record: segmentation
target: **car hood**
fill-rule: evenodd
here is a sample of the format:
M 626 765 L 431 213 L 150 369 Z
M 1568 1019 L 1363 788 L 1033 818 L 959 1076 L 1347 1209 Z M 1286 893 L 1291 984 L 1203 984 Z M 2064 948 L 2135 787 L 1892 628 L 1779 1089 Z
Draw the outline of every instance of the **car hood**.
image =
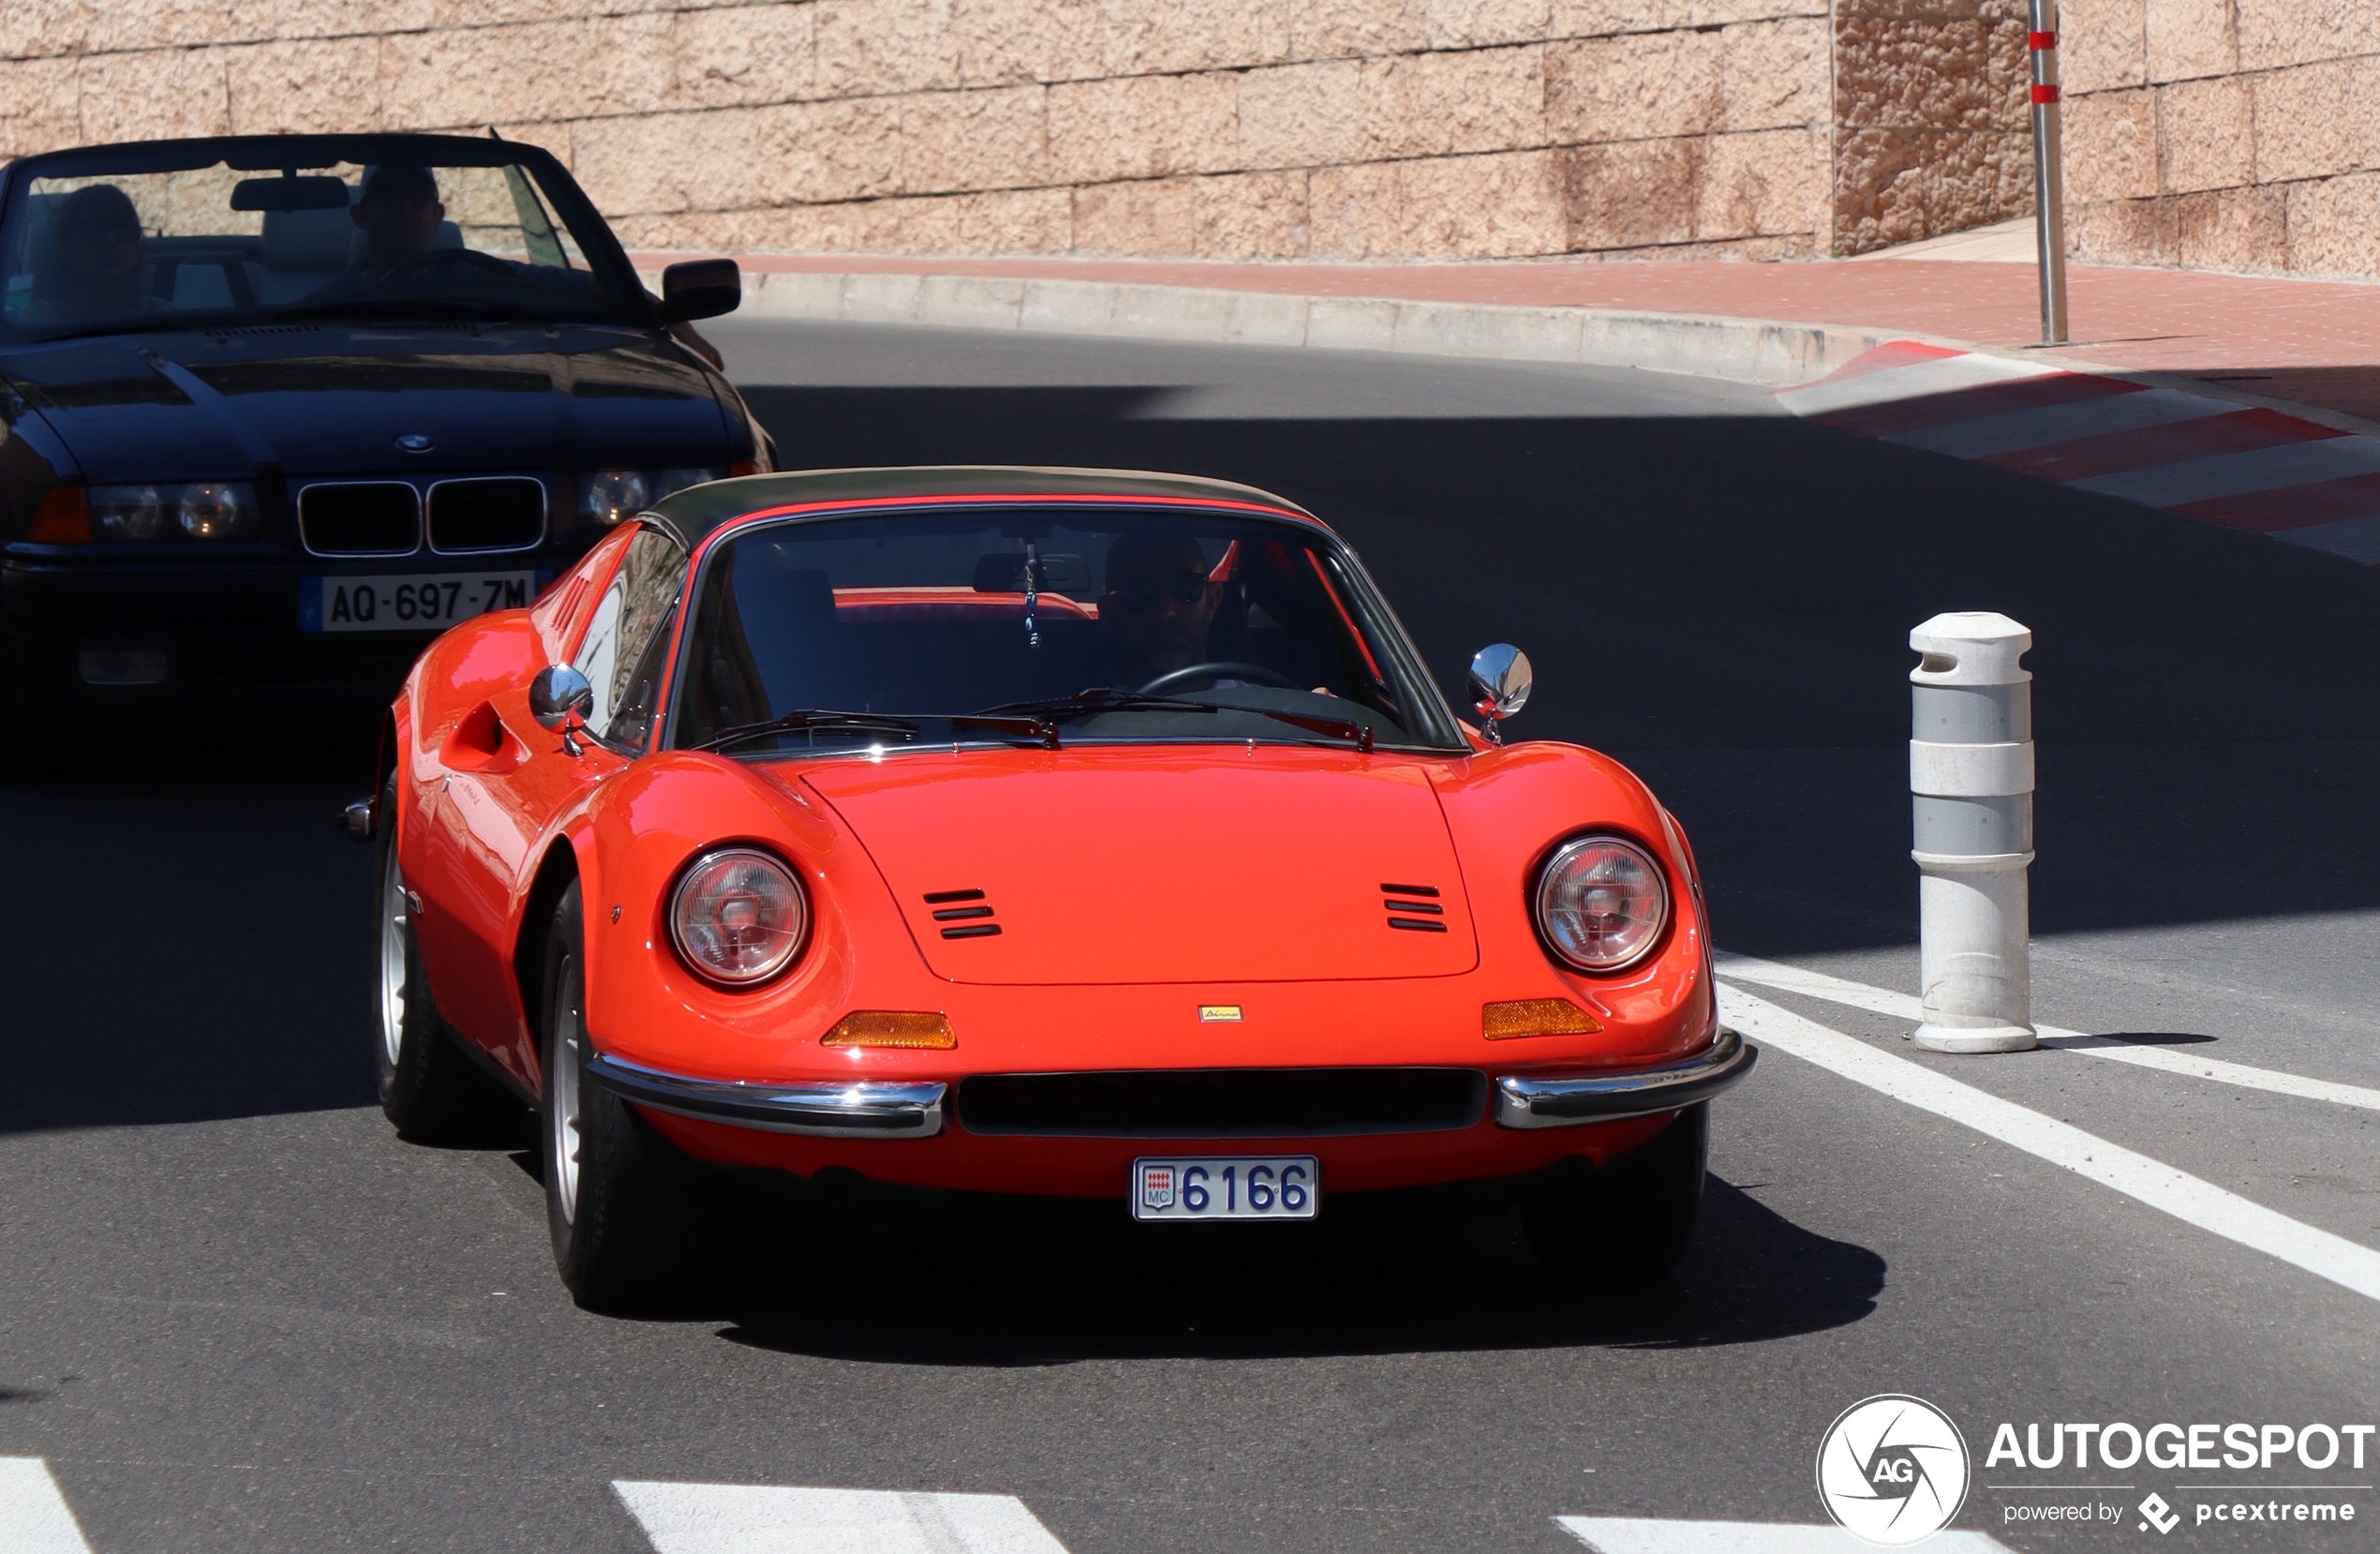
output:
M 623 328 L 443 328 L 291 324 L 206 335 L 186 333 L 61 342 L 0 353 L 0 373 L 37 407 L 93 483 L 245 477 L 260 464 L 277 463 L 291 476 L 725 464 L 730 426 L 707 373 L 672 341 Z M 397 450 L 397 438 L 425 436 L 433 445 L 419 455 Z
M 1237 982 L 1451 976 L 1473 969 L 1479 955 L 1452 842 L 1422 762 L 1277 748 L 1138 749 L 1126 751 L 974 752 L 811 767 L 800 778 L 854 829 L 882 872 L 932 970 L 955 981 L 1004 984 L 1194 983 L 1224 989 Z M 1389 887 L 1426 887 L 1439 913 L 1402 915 L 1433 928 L 1391 928 Z M 984 917 L 935 917 L 988 908 Z

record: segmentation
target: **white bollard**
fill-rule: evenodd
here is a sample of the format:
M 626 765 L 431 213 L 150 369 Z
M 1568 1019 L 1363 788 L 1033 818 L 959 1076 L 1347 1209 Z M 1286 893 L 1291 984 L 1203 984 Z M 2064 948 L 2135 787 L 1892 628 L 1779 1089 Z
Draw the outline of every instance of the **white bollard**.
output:
M 1935 1051 L 1971 1053 L 2030 1050 L 2038 1039 L 2030 1021 L 2028 867 L 2033 859 L 2034 747 L 2031 741 L 2030 675 L 2018 662 L 2032 645 L 2028 628 L 1996 612 L 1959 612 L 1939 615 L 1911 631 L 1910 643 L 1922 661 L 1913 672 L 1911 765 L 1915 861 L 1920 869 L 1922 1025 L 1912 1034 L 1916 1045 Z

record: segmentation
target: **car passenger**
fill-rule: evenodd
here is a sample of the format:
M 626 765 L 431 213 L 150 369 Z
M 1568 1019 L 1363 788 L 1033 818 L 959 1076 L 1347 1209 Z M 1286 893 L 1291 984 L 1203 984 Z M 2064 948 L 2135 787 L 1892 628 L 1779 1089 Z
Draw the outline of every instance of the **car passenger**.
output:
M 1099 602 L 1098 619 L 1118 675 L 1117 685 L 1128 688 L 1212 658 L 1207 647 L 1224 587 L 1210 576 L 1210 567 L 1197 541 L 1181 532 L 1133 530 L 1117 538 L 1106 559 L 1106 590 Z
M 332 280 L 324 290 L 382 283 L 397 266 L 431 251 L 446 213 L 433 172 L 424 166 L 397 164 L 375 167 L 367 172 L 360 200 L 350 209 L 350 218 L 366 239 L 365 259 Z
M 40 323 L 93 321 L 154 309 L 163 305 L 142 290 L 145 263 L 144 237 L 139 212 L 131 200 L 118 186 L 98 183 L 77 189 L 60 203 L 53 217 L 53 261 L 23 321 Z

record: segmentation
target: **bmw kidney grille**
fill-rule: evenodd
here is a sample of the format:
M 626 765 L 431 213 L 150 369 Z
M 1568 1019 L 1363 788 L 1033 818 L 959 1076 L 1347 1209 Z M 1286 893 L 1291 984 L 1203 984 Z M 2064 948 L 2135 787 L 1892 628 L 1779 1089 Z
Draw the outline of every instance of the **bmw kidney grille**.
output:
M 420 545 L 420 501 L 413 486 L 399 482 L 340 482 L 311 485 L 301 490 L 299 501 L 300 530 L 305 547 L 316 554 L 339 556 L 398 555 L 412 553 Z
M 545 495 L 542 482 L 525 477 L 439 481 L 429 488 L 428 527 L 430 547 L 435 551 L 451 553 L 516 549 L 534 546 L 543 536 L 545 521 Z

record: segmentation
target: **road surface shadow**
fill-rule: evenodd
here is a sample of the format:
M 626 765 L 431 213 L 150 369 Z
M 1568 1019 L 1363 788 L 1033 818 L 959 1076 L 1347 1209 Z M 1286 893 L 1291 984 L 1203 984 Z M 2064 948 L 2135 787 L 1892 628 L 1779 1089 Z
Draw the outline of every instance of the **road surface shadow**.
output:
M 0 785 L 0 932 L 1 1067 L 0 1131 L 179 1123 L 372 1105 L 371 853 L 333 830 L 338 806 L 369 786 L 371 721 L 318 731 L 274 719 L 215 716 L 72 724 L 76 737 L 19 750 Z
M 679 1319 L 720 1311 L 701 1286 L 723 1292 L 729 1342 L 795 1353 L 879 1363 L 968 1367 L 1045 1366 L 1102 1358 L 1258 1358 L 1572 1347 L 1697 1348 L 1757 1342 L 1847 1325 L 1875 1311 L 1887 1266 L 1874 1251 L 1804 1231 L 1735 1187 L 1711 1177 L 1694 1247 L 1667 1284 L 1644 1292 L 1604 1294 L 1557 1287 L 1540 1271 L 1510 1213 L 1491 1219 L 1384 1226 L 1364 1234 L 1303 1234 L 1283 1228 L 1165 1227 L 1150 1233 L 1043 1239 L 993 1259 L 966 1258 L 961 1279 L 946 1248 L 915 1244 L 807 1217 L 800 1234 L 764 1239 L 793 1253 L 696 1267 Z
M 2167 1032 L 2110 1032 L 2095 1038 L 2134 1044 L 2162 1046 L 2209 1044 L 2219 1041 L 2219 1038 L 2204 1034 Z
M 1630 761 L 1685 822 L 1702 859 L 1719 943 L 1753 954 L 1792 955 L 1910 942 L 1916 916 L 1906 792 L 1908 628 L 1941 608 L 2001 608 L 2033 627 L 2041 783 L 2032 919 L 2039 934 L 2380 907 L 2380 807 L 2370 800 L 2380 744 L 2380 580 L 2370 571 L 2287 545 L 1779 418 L 1171 422 L 1137 413 L 1157 389 L 753 389 L 789 466 L 983 460 L 1167 468 L 1252 482 L 1312 506 L 1358 544 L 1450 693 L 1478 645 L 1510 639 L 1534 655 L 1540 684 L 1513 736 L 1587 742 Z M 127 707 L 69 725 L 18 723 L 0 778 L 0 934 L 4 938 L 0 1130 L 188 1121 L 370 1104 L 369 853 L 331 830 L 337 805 L 368 786 L 373 721 L 351 707 L 165 713 Z
M 2380 810 L 2369 799 L 2380 736 L 2380 575 L 2335 557 L 1999 471 L 1780 418 L 1165 421 L 1133 416 L 1138 390 L 1003 388 L 751 388 L 747 397 L 777 436 L 785 466 L 952 462 L 1048 463 L 1171 470 L 1248 482 L 1308 505 L 1358 545 L 1457 705 L 1469 654 L 1490 641 L 1514 641 L 1533 657 L 1539 688 L 1511 736 L 1584 742 L 1630 761 L 1689 829 L 1705 869 L 1719 942 L 1752 954 L 1809 953 L 1913 941 L 1916 894 L 1907 784 L 1911 626 L 1944 609 L 2000 609 L 2031 627 L 2040 782 L 2033 926 L 2042 934 L 2380 906 Z

